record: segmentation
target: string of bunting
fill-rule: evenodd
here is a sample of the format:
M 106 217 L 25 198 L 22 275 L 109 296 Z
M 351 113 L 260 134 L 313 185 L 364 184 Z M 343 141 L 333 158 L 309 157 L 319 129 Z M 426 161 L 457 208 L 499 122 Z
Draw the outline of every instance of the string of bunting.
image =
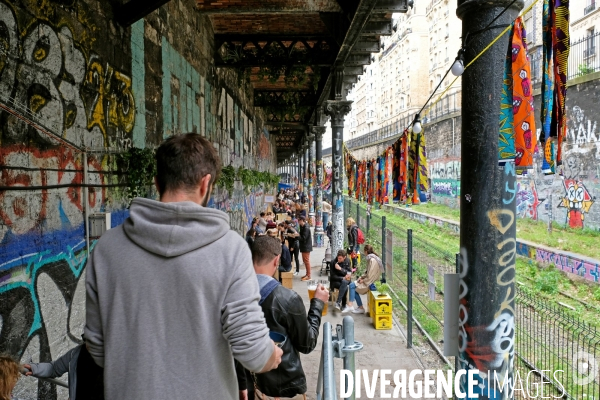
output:
M 419 204 L 420 194 L 429 191 L 428 169 L 426 154 L 426 140 L 423 131 L 415 132 L 411 128 L 406 128 L 397 140 L 378 156 L 367 160 L 358 160 L 344 144 L 343 148 L 349 195 L 373 205 L 374 201 L 380 204 L 387 203 L 391 194 L 396 202 Z M 498 149 L 500 165 L 512 159 L 519 171 L 533 166 L 533 154 L 537 146 L 531 77 L 531 69 L 526 44 L 526 34 L 522 16 L 531 10 L 539 0 L 534 0 L 513 23 L 508 26 L 463 69 L 468 68 L 509 31 L 510 35 L 506 61 L 499 119 L 500 128 Z M 565 111 L 567 64 L 569 49 L 568 0 L 544 0 L 544 80 L 542 88 L 542 104 L 541 117 L 543 128 L 539 139 L 544 147 L 544 160 L 543 171 L 548 174 L 554 173 L 554 166 L 561 163 L 561 145 L 566 133 L 566 122 Z M 458 80 L 458 75 L 424 112 L 423 117 L 427 115 Z M 389 193 L 391 180 L 393 193 Z

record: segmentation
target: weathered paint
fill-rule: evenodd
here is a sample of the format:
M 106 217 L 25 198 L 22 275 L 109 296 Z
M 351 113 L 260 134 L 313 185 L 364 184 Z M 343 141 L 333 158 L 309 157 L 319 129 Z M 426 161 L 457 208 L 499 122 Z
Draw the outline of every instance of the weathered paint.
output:
M 139 148 L 144 148 L 146 143 L 146 115 L 145 72 L 144 41 L 144 20 L 143 19 L 134 23 L 131 27 L 131 41 L 132 63 L 132 87 L 135 98 L 136 108 L 135 106 L 136 123 L 133 129 L 132 136 L 132 142 L 134 147 Z

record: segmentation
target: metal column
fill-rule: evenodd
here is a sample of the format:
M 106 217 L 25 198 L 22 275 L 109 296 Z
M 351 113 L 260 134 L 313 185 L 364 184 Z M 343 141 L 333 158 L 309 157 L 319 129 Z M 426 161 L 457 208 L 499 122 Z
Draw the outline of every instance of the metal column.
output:
M 315 226 L 314 216 L 315 218 L 314 209 L 314 170 L 314 142 L 313 137 L 311 134 L 308 138 L 308 189 L 307 193 L 308 199 L 308 204 L 307 215 L 309 219 L 311 226 Z
M 332 254 L 337 254 L 338 250 L 343 249 L 344 236 L 344 210 L 343 187 L 344 168 L 343 145 L 343 137 L 344 119 L 351 109 L 352 101 L 330 100 L 325 102 L 325 113 L 331 117 L 332 137 L 332 175 L 332 222 L 333 226 L 332 241 Z
M 323 174 L 322 147 L 322 138 L 326 128 L 319 126 L 312 127 L 312 131 L 315 137 L 316 159 L 315 165 L 316 167 L 315 197 L 314 196 L 316 222 L 314 236 L 314 242 L 316 247 L 322 247 L 324 243 L 324 236 L 323 217 L 322 210 L 323 194 L 322 190 Z
M 479 368 L 480 374 L 474 376 L 480 384 L 495 371 L 503 379 L 513 382 L 515 321 L 514 312 L 516 239 L 516 178 L 514 160 L 500 165 L 498 152 L 499 134 L 499 118 L 503 81 L 504 65 L 508 49 L 508 34 L 486 51 L 462 76 L 462 117 L 460 227 L 460 243 L 461 263 L 460 278 L 459 361 L 461 369 Z M 466 65 L 493 41 L 504 26 L 513 22 L 523 5 L 523 1 L 500 0 L 492 2 L 485 0 L 459 0 L 457 14 L 463 21 L 462 37 L 466 39 L 464 56 Z M 504 397 L 505 393 L 500 394 L 496 382 L 492 378 L 489 390 L 479 392 L 479 399 Z M 461 390 L 466 390 L 467 380 L 465 375 L 461 381 Z M 506 7 L 510 7 L 496 21 L 492 22 Z

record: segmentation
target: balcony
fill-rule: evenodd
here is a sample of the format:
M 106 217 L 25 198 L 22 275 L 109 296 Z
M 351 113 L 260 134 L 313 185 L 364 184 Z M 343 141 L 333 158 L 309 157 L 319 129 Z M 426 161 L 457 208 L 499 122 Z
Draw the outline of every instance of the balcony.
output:
M 596 9 L 595 2 L 595 1 L 591 2 L 587 7 L 584 8 L 584 16 L 590 14 L 592 12 Z

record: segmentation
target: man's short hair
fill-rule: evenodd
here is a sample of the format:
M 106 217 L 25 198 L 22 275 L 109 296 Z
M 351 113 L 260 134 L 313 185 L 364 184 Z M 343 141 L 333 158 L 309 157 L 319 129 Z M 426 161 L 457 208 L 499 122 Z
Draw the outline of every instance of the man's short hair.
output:
M 346 251 L 342 249 L 340 249 L 337 254 L 338 257 L 340 257 L 340 256 L 345 258 L 347 255 Z
M 157 172 L 156 179 L 161 197 L 166 192 L 172 192 L 180 190 L 194 190 L 199 184 L 202 178 L 209 174 L 211 175 L 210 186 L 217 179 L 221 169 L 221 161 L 213 145 L 199 134 L 189 133 L 173 136 L 163 142 L 156 151 Z
M 260 236 L 256 238 L 252 246 L 252 260 L 255 265 L 259 265 L 264 264 L 269 262 L 281 254 L 282 250 L 282 246 L 280 241 L 275 238 L 267 236 Z
M 306 217 L 302 216 L 301 215 L 298 219 L 298 221 L 306 221 Z

